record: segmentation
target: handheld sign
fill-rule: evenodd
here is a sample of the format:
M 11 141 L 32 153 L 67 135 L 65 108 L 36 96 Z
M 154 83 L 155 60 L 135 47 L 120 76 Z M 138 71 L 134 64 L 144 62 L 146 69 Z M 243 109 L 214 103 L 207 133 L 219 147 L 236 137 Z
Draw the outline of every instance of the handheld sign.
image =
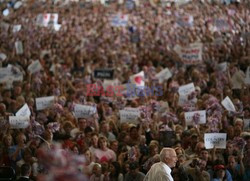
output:
M 19 54 L 23 54 L 23 45 L 21 41 L 16 41 L 15 44 L 16 52 L 19 56 Z
M 204 138 L 205 143 L 205 147 L 206 149 L 210 149 L 214 148 L 214 146 L 217 148 L 221 149 L 225 149 L 226 147 L 226 142 L 227 134 L 225 133 L 205 133 Z
M 244 123 L 244 130 L 246 131 L 250 131 L 250 119 L 243 119 Z
M 191 93 L 195 91 L 195 88 L 193 83 L 190 83 L 179 87 L 178 92 L 180 95 L 186 95 Z
M 119 111 L 120 115 L 120 123 L 127 122 L 133 123 L 137 124 L 138 122 L 138 117 L 140 117 L 140 113 L 139 109 L 133 108 L 124 108 L 126 109 L 122 110 Z
M 9 116 L 9 123 L 12 129 L 24 129 L 28 127 L 29 125 L 29 117 L 27 116 Z
M 226 110 L 234 112 L 236 111 L 235 107 L 230 98 L 227 96 L 221 103 L 224 107 Z
M 13 28 L 13 33 L 15 33 L 21 30 L 22 25 L 14 25 Z
M 187 125 L 191 125 L 193 124 L 197 121 L 197 124 L 205 124 L 206 122 L 206 111 L 204 110 L 200 111 L 186 112 L 185 113 L 185 117 L 186 123 Z M 197 114 L 197 120 L 195 121 L 194 119 L 196 118 L 194 118 Z
M 182 61 L 186 64 L 196 64 L 202 62 L 202 45 L 203 47 L 202 43 L 194 43 L 192 44 L 191 44 L 187 47 L 182 47 L 181 52 L 181 57 Z
M 98 69 L 94 70 L 94 76 L 95 78 L 106 79 L 113 79 L 114 71 L 114 69 Z
M 172 77 L 172 74 L 168 68 L 165 68 L 165 69 L 161 71 L 157 74 L 156 75 L 155 77 L 159 79 L 159 83 L 161 83 L 165 80 L 167 80 Z
M 250 66 L 248 66 L 246 73 L 246 74 L 245 81 L 244 79 L 245 84 L 250 85 Z
M 36 98 L 36 109 L 39 110 L 43 110 L 49 108 L 53 106 L 55 97 L 53 96 L 47 96 L 49 97 L 44 97 Z
M 35 60 L 37 61 L 33 61 L 28 67 L 28 71 L 32 74 L 33 74 L 41 70 L 42 68 L 43 70 L 43 68 L 39 60 Z
M 16 116 L 28 116 L 28 118 L 31 114 L 31 112 L 27 104 L 28 103 L 24 104 L 24 105 L 21 109 L 20 108 L 16 114 Z
M 128 22 L 128 15 L 118 14 L 117 14 L 112 17 L 111 18 L 111 26 L 118 27 L 123 27 L 127 26 Z
M 76 118 L 89 118 L 94 114 L 95 114 L 97 110 L 96 111 L 96 107 L 92 106 L 86 105 L 75 104 L 74 110 L 74 114 Z

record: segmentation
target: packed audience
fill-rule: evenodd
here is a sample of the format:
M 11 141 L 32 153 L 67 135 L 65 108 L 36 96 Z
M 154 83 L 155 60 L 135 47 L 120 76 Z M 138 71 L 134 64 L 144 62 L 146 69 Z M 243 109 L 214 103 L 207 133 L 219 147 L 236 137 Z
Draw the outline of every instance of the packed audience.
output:
M 250 0 L 234 1 L 196 0 L 180 5 L 173 2 L 164 4 L 156 1 L 109 1 L 102 5 L 99 1 L 45 1 L 31 0 L 23 1 L 20 7 L 14 7 L 16 0 L 0 2 L 1 13 L 8 8 L 9 15 L 0 14 L 0 67 L 9 69 L 14 75 L 19 74 L 23 75 L 21 80 L 3 80 L 0 74 L 0 166 L 12 167 L 15 171 L 16 177 L 27 175 L 34 180 L 61 180 L 142 181 L 153 164 L 160 161 L 160 152 L 163 147 L 171 147 L 175 149 L 178 160 L 171 173 L 175 181 L 181 180 L 246 181 L 250 179 L 250 128 L 244 120 L 250 119 L 250 100 L 249 85 L 245 81 L 250 60 Z M 113 68 L 116 85 L 125 85 L 132 75 L 144 71 L 145 83 L 148 87 L 159 86 L 163 87 L 163 95 L 146 95 L 131 97 L 124 93 L 120 96 L 89 96 L 88 84 L 104 85 L 105 80 L 94 77 L 94 69 Z M 176 50 L 176 45 L 184 47 L 196 42 L 202 43 L 202 61 L 194 64 L 185 64 Z M 31 113 L 28 127 L 24 129 L 14 129 L 9 122 L 9 117 L 15 115 L 26 102 Z M 204 133 L 227 133 L 226 149 L 205 149 Z M 37 16 L 44 13 L 57 13 L 60 29 L 56 30 L 52 27 L 42 27 L 37 24 Z M 186 125 L 184 112 L 206 110 L 206 124 L 199 124 L 194 120 L 192 125 Z M 139 118 L 133 122 L 122 122 L 118 111 L 126 108 L 137 108 L 141 111 Z M 190 101 L 183 105 L 179 105 L 178 87 L 193 83 L 196 89 L 188 96 Z M 75 104 L 95 106 L 96 111 L 90 118 L 76 117 L 74 113 Z M 52 106 L 42 110 L 37 110 L 36 97 L 56 96 Z M 127 26 L 111 26 L 111 16 L 118 13 L 128 16 Z M 220 102 L 228 96 L 232 101 L 237 111 L 227 111 Z M 173 76 L 163 81 L 159 81 L 156 74 L 167 67 Z M 225 30 L 214 27 L 214 21 L 221 18 L 226 20 L 228 26 Z M 27 67 L 38 59 L 42 68 L 37 71 L 32 71 Z M 185 25 L 178 22 L 181 16 L 193 17 L 193 21 Z M 16 41 L 22 42 L 23 52 L 16 49 Z M 21 30 L 13 31 L 13 25 L 21 25 Z M 221 69 L 219 65 L 226 62 L 226 68 Z

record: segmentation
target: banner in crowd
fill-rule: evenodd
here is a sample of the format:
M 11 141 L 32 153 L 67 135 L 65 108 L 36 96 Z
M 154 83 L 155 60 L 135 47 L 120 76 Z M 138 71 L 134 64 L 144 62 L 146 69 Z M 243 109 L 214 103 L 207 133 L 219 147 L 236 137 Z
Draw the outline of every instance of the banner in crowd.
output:
M 197 64 L 202 62 L 202 47 L 203 47 L 202 43 L 195 43 L 191 44 L 187 47 L 182 47 L 178 45 L 176 45 L 174 49 L 179 56 L 183 62 L 183 63 L 188 64 Z
M 128 15 L 124 15 L 119 13 L 117 14 L 112 16 L 111 19 L 111 26 L 118 27 L 122 27 L 127 26 L 129 18 L 129 17 Z
M 246 131 L 250 131 L 250 119 L 243 119 L 244 123 L 244 130 Z
M 178 92 L 180 95 L 186 95 L 191 93 L 195 91 L 194 83 L 193 82 L 188 84 L 187 84 L 179 87 Z
M 28 116 L 9 116 L 9 123 L 11 128 L 14 129 L 24 129 L 28 127 L 29 125 L 29 120 L 30 120 Z
M 16 53 L 19 55 L 23 54 L 24 53 L 23 50 L 23 46 L 22 41 L 16 41 L 15 44 Z
M 95 106 L 85 105 L 75 104 L 74 110 L 74 114 L 76 118 L 89 118 L 98 111 L 97 110 Z
M 185 113 L 184 116 L 185 114 L 186 125 L 202 124 L 205 124 L 206 122 L 206 110 L 201 110 L 201 111 L 185 112 Z
M 229 111 L 235 112 L 236 110 L 234 105 L 230 98 L 227 96 L 221 103 L 226 110 Z
M 250 85 L 250 66 L 248 66 L 246 73 L 246 74 L 245 81 L 244 79 L 245 84 Z
M 164 69 L 154 76 L 159 79 L 159 83 L 161 83 L 165 80 L 167 80 L 172 77 L 172 75 L 171 71 L 167 68 Z
M 130 79 L 131 83 L 136 85 L 137 86 L 144 87 L 145 85 L 145 78 L 144 71 L 142 71 L 134 75 L 130 76 Z
M 226 142 L 227 134 L 225 133 L 205 133 L 204 136 L 205 148 L 208 149 L 213 149 L 215 147 L 221 149 L 225 149 L 226 147 Z
M 36 23 L 37 25 L 46 27 L 50 25 L 57 25 L 58 23 L 58 14 L 56 13 L 46 13 L 44 14 L 38 14 L 36 21 Z
M 17 111 L 16 116 L 28 116 L 28 118 L 31 114 L 31 112 L 26 102 L 21 108 Z
M 35 60 L 37 61 L 33 61 L 28 67 L 28 71 L 32 74 L 36 73 L 37 72 L 38 72 L 43 69 L 43 68 L 39 60 Z
M 178 17 L 177 22 L 179 26 L 186 27 L 192 27 L 193 25 L 194 19 L 192 15 L 186 15 Z
M 0 83 L 12 83 L 14 81 L 23 81 L 23 76 L 22 72 L 16 67 L 11 65 L 10 66 L 2 68 L 0 68 Z
M 13 28 L 13 33 L 19 32 L 21 29 L 22 25 L 14 25 Z
M 218 71 L 225 72 L 227 71 L 228 63 L 227 62 L 223 62 L 219 64 L 218 64 L 216 68 Z
M 138 119 L 140 116 L 140 110 L 136 108 L 124 108 L 126 109 L 122 110 L 119 111 L 120 115 L 120 123 L 127 122 L 133 123 L 137 124 L 138 123 Z
M 49 97 L 44 97 L 36 98 L 36 109 L 38 110 L 42 110 L 52 107 L 54 103 L 55 97 L 53 96 L 47 96 Z
M 114 69 L 98 69 L 94 70 L 94 76 L 95 78 L 106 79 L 113 79 L 114 73 Z
M 225 18 L 215 18 L 213 24 L 215 32 L 216 31 L 220 31 L 224 32 L 226 31 L 230 31 L 232 28 L 229 23 L 227 19 Z

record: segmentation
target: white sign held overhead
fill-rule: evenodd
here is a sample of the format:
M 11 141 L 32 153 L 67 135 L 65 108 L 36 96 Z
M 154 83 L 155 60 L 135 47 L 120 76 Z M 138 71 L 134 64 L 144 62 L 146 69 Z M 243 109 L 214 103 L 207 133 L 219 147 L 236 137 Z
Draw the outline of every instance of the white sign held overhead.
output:
M 165 80 L 167 80 L 172 77 L 172 75 L 171 71 L 167 68 L 164 69 L 157 74 L 156 75 L 155 77 L 158 78 L 160 83 L 161 83 Z
M 140 117 L 140 111 L 137 110 L 139 109 L 135 109 L 125 108 L 126 109 L 122 110 L 119 111 L 120 115 L 120 123 L 127 122 L 133 123 L 137 124 L 138 122 L 138 117 Z
M 92 106 L 86 105 L 75 104 L 74 110 L 74 114 L 76 118 L 89 118 L 95 114 L 97 110 L 96 111 L 96 107 Z
M 29 125 L 29 120 L 30 120 L 28 116 L 9 116 L 9 123 L 12 129 L 24 129 L 28 127 Z
M 250 85 L 250 66 L 248 66 L 246 73 L 246 74 L 245 81 L 244 79 L 245 84 Z
M 43 69 L 43 68 L 39 60 L 35 60 L 37 61 L 33 61 L 28 67 L 28 71 L 32 74 L 38 72 Z
M 229 97 L 227 96 L 221 103 L 226 110 L 229 111 L 235 112 L 236 110 L 234 105 Z
M 246 131 L 250 131 L 250 119 L 243 119 L 244 123 L 244 130 Z
M 14 25 L 13 28 L 13 33 L 15 33 L 21 30 L 22 25 Z
M 191 125 L 195 124 L 196 121 L 194 120 L 195 118 L 193 117 L 197 116 L 197 124 L 205 124 L 206 122 L 206 111 L 204 110 L 200 111 L 186 112 L 185 113 L 185 117 L 186 123 L 187 125 Z
M 225 149 L 226 147 L 226 142 L 227 134 L 225 133 L 205 133 L 204 136 L 205 148 L 208 149 L 213 149 L 215 147 L 221 149 Z
M 49 97 L 44 97 L 36 98 L 36 109 L 38 110 L 42 110 L 52 107 L 54 103 L 55 97 L 53 96 L 47 96 Z
M 193 83 L 190 83 L 179 87 L 178 92 L 180 95 L 186 95 L 191 93 L 195 91 L 195 88 Z
M 31 114 L 31 112 L 27 104 L 28 103 L 24 104 L 24 106 L 18 110 L 18 113 L 17 111 L 16 116 L 28 116 L 28 118 Z
M 23 45 L 21 41 L 17 41 L 16 40 L 15 45 L 16 52 L 18 55 L 23 54 Z

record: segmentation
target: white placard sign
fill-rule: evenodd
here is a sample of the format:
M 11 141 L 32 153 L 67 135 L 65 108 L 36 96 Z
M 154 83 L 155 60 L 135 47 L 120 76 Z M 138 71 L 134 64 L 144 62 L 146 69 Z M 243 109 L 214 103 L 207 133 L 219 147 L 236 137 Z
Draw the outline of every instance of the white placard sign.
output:
M 5 60 L 7 58 L 6 54 L 2 53 L 0 53 L 0 62 Z
M 21 30 L 22 25 L 14 25 L 13 28 L 13 33 L 15 33 Z
M 9 123 L 12 129 L 24 129 L 28 127 L 29 125 L 29 120 L 30 120 L 28 116 L 9 116 Z
M 96 111 L 96 107 L 92 106 L 86 105 L 75 104 L 74 110 L 74 114 L 76 118 L 89 118 L 94 114 L 95 114 L 97 110 Z
M 120 115 L 120 123 L 127 122 L 134 123 L 138 123 L 138 122 L 137 118 L 140 117 L 140 111 L 138 109 L 132 108 L 124 108 L 126 109 L 122 110 L 119 111 Z
M 221 103 L 224 107 L 226 110 L 234 112 L 236 111 L 235 107 L 230 98 L 227 96 Z
M 250 119 L 243 119 L 244 123 L 244 130 L 246 131 L 250 131 Z
M 250 85 L 250 66 L 248 66 L 246 73 L 246 74 L 245 81 L 244 79 L 245 84 Z
M 227 62 L 224 62 L 217 65 L 217 70 L 220 71 L 225 72 L 227 69 Z
M 185 64 L 194 64 L 201 63 L 202 61 L 202 47 L 203 47 L 202 43 L 194 43 L 192 44 L 191 44 L 187 47 L 181 47 L 179 55 L 182 60 Z
M 205 124 L 206 122 L 206 111 L 204 110 L 200 111 L 186 112 L 185 111 L 185 116 L 186 124 L 188 125 L 192 125 L 194 124 L 193 119 L 193 118 L 195 114 L 199 114 L 199 120 L 198 124 Z
M 160 83 L 161 83 L 165 80 L 167 80 L 172 77 L 172 74 L 168 68 L 166 68 L 164 69 L 157 74 L 156 75 L 155 77 L 158 78 Z
M 23 45 L 21 41 L 16 41 L 15 44 L 16 52 L 19 56 L 19 54 L 23 54 Z
M 11 83 L 11 85 L 13 81 L 22 81 L 23 79 L 23 75 L 21 71 L 16 67 L 12 66 L 8 66 L 10 67 L 0 68 L 0 83 Z
M 43 110 L 49 108 L 53 106 L 55 97 L 53 96 L 47 96 L 49 97 L 44 97 L 36 98 L 36 109 L 39 110 Z
M 24 104 L 24 105 L 21 109 L 20 108 L 16 114 L 16 116 L 28 116 L 28 118 L 31 114 L 31 112 L 27 104 L 28 103 Z
M 180 95 L 186 95 L 191 93 L 195 91 L 195 88 L 193 83 L 190 83 L 179 87 L 178 92 Z
M 35 73 L 39 71 L 43 68 L 39 60 L 35 60 L 37 61 L 33 61 L 28 67 L 28 71 L 32 74 Z
M 227 134 L 225 133 L 205 133 L 204 136 L 205 148 L 208 149 L 213 149 L 215 145 L 216 148 L 222 149 L 225 149 L 226 147 L 226 142 Z

